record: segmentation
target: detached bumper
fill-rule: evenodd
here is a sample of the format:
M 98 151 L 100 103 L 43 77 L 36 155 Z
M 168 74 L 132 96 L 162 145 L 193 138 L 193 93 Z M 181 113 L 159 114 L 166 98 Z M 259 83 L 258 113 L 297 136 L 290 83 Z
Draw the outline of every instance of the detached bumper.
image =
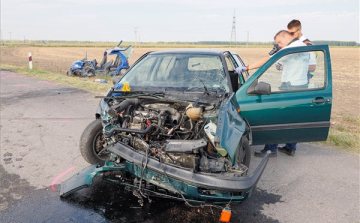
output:
M 225 176 L 221 174 L 201 173 L 196 173 L 189 169 L 176 167 L 168 164 L 162 163 L 152 157 L 148 159 L 147 167 L 144 171 L 142 166 L 145 159 L 144 155 L 133 150 L 132 148 L 120 143 L 118 143 L 108 148 L 109 151 L 128 161 L 121 166 L 114 166 L 113 163 L 107 163 L 101 167 L 96 164 L 88 167 L 84 169 L 77 174 L 62 183 L 61 186 L 60 196 L 65 197 L 81 189 L 92 185 L 93 178 L 107 171 L 121 171 L 130 173 L 151 183 L 157 186 L 171 191 L 176 194 L 180 193 L 194 201 L 202 202 L 207 201 L 222 203 L 230 200 L 234 201 L 241 201 L 249 197 L 256 186 L 267 164 L 270 154 L 266 154 L 254 172 L 249 176 L 240 177 L 234 176 Z
M 125 169 L 125 165 L 121 166 L 106 166 L 100 167 L 99 164 L 94 164 L 90 166 L 89 166 L 82 170 L 81 171 L 65 181 L 61 184 L 60 195 L 61 197 L 65 197 L 81 189 L 91 186 L 93 182 L 94 177 L 95 177 L 105 172 L 110 171 L 124 171 Z

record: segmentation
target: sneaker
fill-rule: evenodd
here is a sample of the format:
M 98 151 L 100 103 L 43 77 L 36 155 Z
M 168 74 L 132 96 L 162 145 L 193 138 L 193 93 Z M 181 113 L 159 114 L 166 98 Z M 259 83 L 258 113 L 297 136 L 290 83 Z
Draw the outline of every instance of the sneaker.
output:
M 280 147 L 279 146 L 278 151 L 286 154 L 290 156 L 295 156 L 296 149 L 295 151 L 295 149 L 291 149 L 284 147 Z
M 259 151 L 255 151 L 254 155 L 258 157 L 262 157 L 268 152 L 266 151 L 270 151 L 268 150 L 263 149 Z M 277 152 L 275 151 L 276 152 L 271 152 L 269 156 L 271 157 L 275 157 L 277 156 Z

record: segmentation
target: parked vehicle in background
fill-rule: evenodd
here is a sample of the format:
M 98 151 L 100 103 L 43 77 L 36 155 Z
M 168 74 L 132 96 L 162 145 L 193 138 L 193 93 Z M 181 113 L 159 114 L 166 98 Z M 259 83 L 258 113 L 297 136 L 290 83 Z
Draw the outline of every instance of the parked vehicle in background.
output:
M 88 77 L 95 76 L 96 64 L 97 64 L 96 60 L 91 60 L 93 61 L 87 60 L 87 56 L 85 56 L 85 58 L 79 61 L 77 61 L 73 62 L 71 66 L 67 72 L 67 75 L 70 76 Z

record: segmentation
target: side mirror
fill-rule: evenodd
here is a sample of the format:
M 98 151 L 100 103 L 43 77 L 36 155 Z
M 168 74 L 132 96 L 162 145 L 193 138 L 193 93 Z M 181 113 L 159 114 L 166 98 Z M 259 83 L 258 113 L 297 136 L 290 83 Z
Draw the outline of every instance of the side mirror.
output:
M 253 86 L 249 87 L 248 91 L 247 92 L 248 94 L 265 95 L 270 95 L 271 93 L 271 85 L 267 83 L 263 82 L 259 82 L 261 83 L 256 83 L 255 86 Z

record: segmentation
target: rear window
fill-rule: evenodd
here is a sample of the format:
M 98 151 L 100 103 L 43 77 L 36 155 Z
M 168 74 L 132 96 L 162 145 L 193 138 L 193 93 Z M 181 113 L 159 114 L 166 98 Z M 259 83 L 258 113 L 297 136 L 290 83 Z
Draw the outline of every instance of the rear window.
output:
M 221 69 L 222 67 L 221 61 L 220 61 L 218 57 L 206 57 L 202 56 L 204 57 L 193 57 L 189 58 L 188 63 L 188 70 L 191 71 L 204 71 L 217 69 Z

